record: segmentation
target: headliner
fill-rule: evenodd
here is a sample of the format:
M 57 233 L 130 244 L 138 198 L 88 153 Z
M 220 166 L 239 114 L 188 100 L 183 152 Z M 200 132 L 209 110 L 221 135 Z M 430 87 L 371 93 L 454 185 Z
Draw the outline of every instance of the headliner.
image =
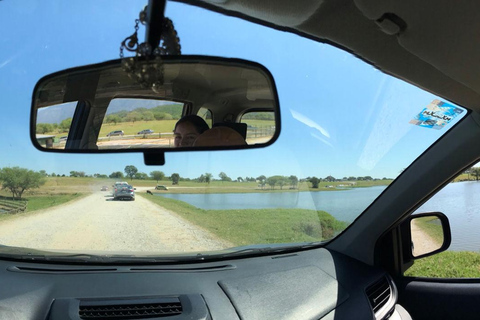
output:
M 228 15 L 239 17 L 244 19 L 339 47 L 353 54 L 386 73 L 404 80 L 470 109 L 480 112 L 480 63 L 475 63 L 480 55 L 480 20 L 477 15 L 480 10 L 480 2 L 464 0 L 453 1 L 445 0 L 305 0 L 299 2 L 287 0 L 173 0 L 202 7 Z

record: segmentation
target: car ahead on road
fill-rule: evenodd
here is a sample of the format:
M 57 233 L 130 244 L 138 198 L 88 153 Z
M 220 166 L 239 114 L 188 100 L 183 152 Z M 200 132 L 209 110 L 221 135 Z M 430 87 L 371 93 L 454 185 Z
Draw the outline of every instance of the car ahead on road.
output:
M 309 1 L 185 0 L 167 3 L 151 0 L 147 4 L 130 1 L 83 1 L 65 5 L 58 0 L 35 1 L 0 1 L 0 24 L 13 35 L 3 38 L 0 59 L 0 132 L 0 181 L 5 188 L 18 177 L 33 177 L 27 196 L 55 198 L 54 185 L 84 192 L 98 188 L 96 178 L 57 178 L 73 170 L 106 175 L 126 169 L 140 173 L 162 170 L 185 194 L 172 194 L 172 198 L 151 196 L 131 204 L 107 203 L 97 193 L 34 215 L 0 221 L 0 319 L 77 319 L 148 318 L 167 314 L 173 319 L 479 319 L 478 182 L 454 182 L 455 177 L 473 180 L 480 158 L 480 104 L 479 57 L 480 3 L 476 1 L 325 0 Z M 156 142 L 134 154 L 132 145 L 119 144 L 103 151 L 99 133 L 110 131 L 112 120 L 134 126 L 153 117 L 168 119 L 199 115 L 209 128 L 218 123 L 242 124 L 275 129 L 268 144 L 256 147 L 255 137 L 247 137 L 247 145 L 159 149 Z M 38 146 L 36 125 L 54 122 L 71 130 L 64 149 Z M 177 135 L 192 134 L 194 141 L 208 130 L 203 122 L 198 119 L 178 130 Z M 355 181 L 351 189 L 324 188 Z M 176 121 L 163 120 L 162 124 L 173 130 Z M 270 120 L 259 119 L 266 111 L 275 116 Z M 25 125 L 31 115 L 29 139 Z M 69 223 L 59 228 L 61 218 Z M 299 192 L 288 190 L 297 185 Z
M 115 130 L 117 131 L 112 131 L 107 134 L 107 137 L 118 136 L 124 136 L 124 131 L 120 130 Z
M 102 186 L 101 189 L 101 191 L 108 191 L 108 187 L 106 186 Z
M 154 133 L 154 131 L 150 129 L 147 129 L 140 131 L 136 134 L 143 135 L 150 134 Z
M 126 184 L 118 184 L 120 185 L 116 185 L 113 194 L 113 199 L 116 200 L 129 200 L 134 201 L 135 199 L 135 192 L 133 186 Z
M 158 185 L 154 188 L 157 190 L 168 190 L 168 187 L 163 185 Z

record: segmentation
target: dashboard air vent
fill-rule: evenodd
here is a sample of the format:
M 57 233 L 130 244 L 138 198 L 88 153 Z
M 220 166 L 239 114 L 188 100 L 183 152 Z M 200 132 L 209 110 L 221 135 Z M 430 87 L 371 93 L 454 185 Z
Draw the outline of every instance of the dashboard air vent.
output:
M 367 295 L 373 310 L 375 314 L 388 302 L 392 294 L 390 285 L 388 279 L 384 277 L 373 284 L 366 289 L 366 293 Z
M 182 306 L 178 298 L 170 298 L 168 299 L 159 299 L 123 300 L 96 301 L 94 300 L 81 302 L 79 308 L 79 315 L 81 319 L 143 319 L 173 316 L 178 315 L 182 313 Z

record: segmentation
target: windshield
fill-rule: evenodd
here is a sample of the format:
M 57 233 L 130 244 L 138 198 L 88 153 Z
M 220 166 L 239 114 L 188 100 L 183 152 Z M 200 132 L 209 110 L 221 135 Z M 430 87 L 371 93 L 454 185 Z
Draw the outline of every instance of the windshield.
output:
M 198 255 L 243 246 L 267 247 L 327 241 L 337 236 L 369 206 L 398 175 L 467 113 L 465 109 L 381 72 L 350 54 L 329 45 L 179 3 L 167 3 L 166 14 L 173 22 L 180 38 L 182 54 L 206 55 L 239 58 L 257 62 L 269 69 L 275 80 L 280 101 L 281 131 L 278 140 L 269 147 L 253 150 L 167 153 L 165 166 L 146 166 L 141 153 L 91 155 L 43 153 L 34 148 L 29 137 L 29 117 L 32 92 L 37 81 L 43 76 L 63 69 L 117 59 L 121 41 L 134 32 L 135 20 L 145 4 L 137 1 L 85 1 L 70 3 L 51 0 L 26 3 L 10 1 L 0 2 L 0 24 L 3 30 L 15 30 L 15 35 L 3 36 L 0 57 L 0 101 L 2 113 L 0 120 L 0 245 L 19 248 L 19 252 L 30 252 L 34 249 L 44 252 L 122 254 L 135 256 Z M 133 135 L 140 139 L 173 137 L 173 128 L 183 112 L 183 103 L 150 101 L 144 111 L 110 109 L 102 120 L 99 140 L 106 144 Z M 73 104 L 65 115 L 57 119 L 44 112 L 37 136 L 39 144 L 65 146 L 74 110 Z M 247 139 L 272 137 L 272 115 L 262 110 L 247 110 L 236 122 L 247 124 Z M 211 127 L 216 119 L 209 109 L 203 107 L 198 114 Z M 139 34 L 142 41 L 145 28 L 140 26 Z

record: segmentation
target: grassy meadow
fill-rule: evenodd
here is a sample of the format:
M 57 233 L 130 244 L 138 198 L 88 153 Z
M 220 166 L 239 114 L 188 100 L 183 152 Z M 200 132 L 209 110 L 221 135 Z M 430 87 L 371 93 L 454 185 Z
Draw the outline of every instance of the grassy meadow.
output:
M 416 260 L 415 260 L 414 265 L 407 270 L 404 275 L 406 276 L 434 278 L 480 278 L 480 254 L 475 252 L 463 251 L 458 252 L 452 251 L 447 251 L 428 257 Z
M 192 223 L 205 229 L 222 239 L 226 240 L 237 246 L 253 244 L 303 242 L 319 241 L 330 238 L 344 229 L 349 224 L 337 220 L 329 214 L 323 211 L 319 211 L 300 209 L 256 209 L 234 210 L 204 210 L 178 200 L 149 195 L 145 193 L 138 193 L 143 197 L 173 212 Z

